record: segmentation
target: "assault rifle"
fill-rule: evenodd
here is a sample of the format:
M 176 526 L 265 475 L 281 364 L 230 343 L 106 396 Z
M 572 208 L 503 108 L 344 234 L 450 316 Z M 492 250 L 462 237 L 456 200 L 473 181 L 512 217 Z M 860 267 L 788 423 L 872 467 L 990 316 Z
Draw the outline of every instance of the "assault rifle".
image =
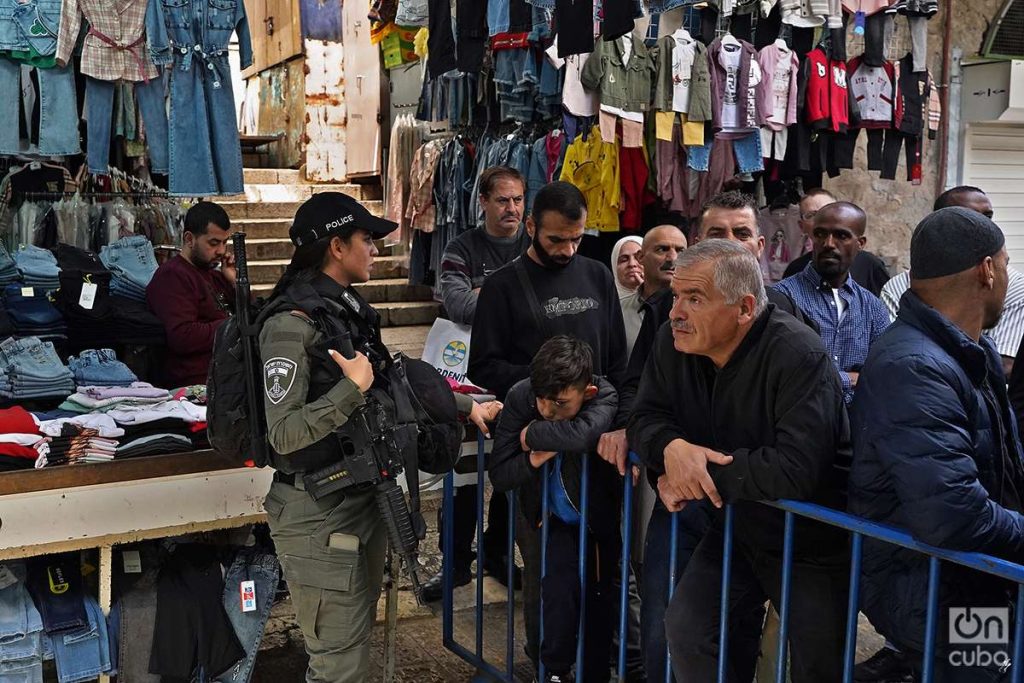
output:
M 250 284 L 248 276 L 245 236 L 245 232 L 236 232 L 232 236 L 236 272 L 235 293 L 235 313 L 245 369 L 245 385 L 249 438 L 249 450 L 247 454 L 259 467 L 269 463 L 269 446 L 266 436 L 265 418 L 259 374 L 259 331 L 253 324 Z
M 378 510 L 384 520 L 389 542 L 393 551 L 400 557 L 411 579 L 415 596 L 419 603 L 423 604 L 422 589 L 418 574 L 418 538 L 410 510 L 396 477 L 403 472 L 403 458 L 395 437 L 395 427 L 383 405 L 371 395 L 367 395 L 365 404 L 350 416 L 341 439 L 342 459 L 336 463 L 303 476 L 303 483 L 306 491 L 315 501 L 329 494 L 356 486 L 373 485 Z M 348 359 L 356 357 L 348 330 L 341 334 L 340 351 Z

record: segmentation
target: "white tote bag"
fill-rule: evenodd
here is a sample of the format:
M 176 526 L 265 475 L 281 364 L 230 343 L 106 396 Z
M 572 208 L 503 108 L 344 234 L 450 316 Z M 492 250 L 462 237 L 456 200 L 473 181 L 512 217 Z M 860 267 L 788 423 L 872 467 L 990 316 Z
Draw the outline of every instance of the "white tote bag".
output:
M 448 320 L 437 318 L 434 323 L 427 337 L 421 359 L 431 364 L 443 376 L 462 384 L 466 383 L 469 364 L 471 326 L 458 324 Z

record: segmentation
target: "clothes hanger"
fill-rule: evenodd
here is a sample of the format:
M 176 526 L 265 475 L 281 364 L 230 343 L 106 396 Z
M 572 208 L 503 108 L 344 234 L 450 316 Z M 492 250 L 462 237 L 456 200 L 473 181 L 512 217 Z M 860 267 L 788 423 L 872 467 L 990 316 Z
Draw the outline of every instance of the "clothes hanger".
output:
M 681 26 L 672 35 L 674 39 L 681 40 L 688 42 L 693 42 L 693 39 L 691 35 L 685 27 Z

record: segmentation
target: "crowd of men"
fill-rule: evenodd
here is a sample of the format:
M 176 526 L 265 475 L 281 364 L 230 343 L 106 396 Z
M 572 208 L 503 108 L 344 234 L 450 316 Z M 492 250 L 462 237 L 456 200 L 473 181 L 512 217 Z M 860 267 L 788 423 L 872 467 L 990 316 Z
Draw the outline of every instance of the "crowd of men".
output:
M 688 239 L 678 225 L 663 224 L 615 246 L 610 269 L 577 253 L 587 225 L 586 200 L 574 186 L 554 181 L 537 193 L 530 216 L 524 216 L 524 182 L 517 170 L 497 166 L 482 174 L 480 201 L 486 221 L 447 245 L 439 285 L 446 316 L 472 328 L 469 377 L 504 402 L 487 468 L 496 490 L 517 493 L 516 541 L 525 564 L 510 575 L 523 587 L 528 654 L 550 681 L 607 681 L 615 637 L 627 639 L 630 680 L 662 680 L 668 661 L 678 683 L 714 681 L 719 664 L 719 620 L 725 504 L 733 505 L 735 525 L 730 589 L 728 680 L 753 681 L 781 597 L 784 514 L 759 502 L 784 498 L 810 501 L 905 529 L 925 544 L 1024 561 L 1024 466 L 1018 428 L 1024 407 L 1024 316 L 1024 276 L 1012 268 L 988 198 L 979 188 L 959 187 L 942 194 L 912 234 L 909 271 L 889 279 L 881 260 L 865 250 L 870 219 L 861 208 L 820 189 L 808 192 L 800 202 L 800 224 L 809 246 L 777 285 L 766 288 L 760 263 L 765 244 L 754 199 L 729 191 L 707 201 Z M 201 201 L 187 213 L 183 252 L 160 267 L 148 291 L 150 306 L 166 325 L 168 381 L 175 385 L 204 383 L 216 328 L 227 318 L 235 273 L 226 246 L 231 224 L 221 207 Z M 841 681 L 850 567 L 850 538 L 836 528 L 803 519 L 795 523 L 789 626 L 791 678 L 795 683 Z M 922 668 L 929 562 L 920 553 L 865 540 L 860 607 L 887 643 L 854 672 L 857 681 L 913 681 Z M 1008 660 L 991 647 L 966 667 L 948 633 L 950 608 L 1006 608 L 1013 586 L 953 564 L 945 564 L 940 578 L 937 674 L 942 681 L 998 681 L 1008 677 Z M 631 476 L 630 450 L 644 462 L 637 479 L 641 544 L 630 568 L 629 629 L 617 635 L 622 477 Z M 451 513 L 455 545 L 445 549 L 458 587 L 471 581 L 476 491 L 462 488 Z M 485 572 L 504 582 L 509 576 L 506 496 L 493 495 L 484 542 Z M 575 671 L 580 607 L 578 531 L 585 520 L 588 571 L 584 669 Z M 677 513 L 677 586 L 669 599 L 669 557 L 673 513 Z M 427 599 L 441 598 L 440 574 L 424 588 Z M 548 533 L 547 573 L 541 577 L 542 526 Z M 583 469 L 589 469 L 589 495 L 582 492 Z
M 912 234 L 910 272 L 892 279 L 866 247 L 869 218 L 861 208 L 819 189 L 802 198 L 800 220 L 811 247 L 780 283 L 766 289 L 759 259 L 764 248 L 755 201 L 735 191 L 709 200 L 688 240 L 676 225 L 660 225 L 615 247 L 611 269 L 577 254 L 587 223 L 587 203 L 575 187 L 555 181 L 540 190 L 523 228 L 511 229 L 522 213 L 523 181 L 514 169 L 489 170 L 479 198 L 489 219 L 448 247 L 440 280 L 445 309 L 472 328 L 469 377 L 505 402 L 487 469 L 496 490 L 517 494 L 516 540 L 522 556 L 527 652 L 550 681 L 608 681 L 611 644 L 616 634 L 622 487 L 630 450 L 645 464 L 638 485 L 654 504 L 644 518 L 645 544 L 634 561 L 639 579 L 639 617 L 630 609 L 631 681 L 664 677 L 666 642 L 675 681 L 711 682 L 718 671 L 724 504 L 733 505 L 735 523 L 729 618 L 728 680 L 752 681 L 781 593 L 784 514 L 759 502 L 784 498 L 809 501 L 903 528 L 925 543 L 1024 561 L 1024 463 L 1018 434 L 1024 363 L 1014 365 L 1024 330 L 1024 277 L 1009 267 L 1004 241 L 983 191 L 965 186 L 945 192 Z M 789 626 L 791 680 L 799 682 L 841 681 L 850 572 L 850 537 L 839 529 L 805 519 L 795 522 Z M 913 680 L 922 669 L 929 560 L 916 552 L 865 541 L 860 607 L 888 642 L 856 670 L 858 681 Z M 1008 666 L 996 656 L 980 667 L 957 665 L 947 627 L 949 607 L 1007 607 L 1011 586 L 951 564 L 941 577 L 937 681 L 1002 681 Z M 584 521 L 588 563 L 584 669 L 574 670 L 580 601 L 578 545 Z M 471 531 L 456 519 L 456 584 L 469 582 Z M 670 513 L 678 513 L 678 584 L 668 599 Z M 501 555 L 487 570 L 500 580 L 507 574 L 506 537 L 487 544 Z M 541 528 L 548 525 L 548 573 L 540 577 Z M 490 534 L 501 534 L 507 517 L 495 519 L 492 501 Z M 549 517 L 540 518 L 546 471 Z M 589 497 L 581 492 L 583 462 L 589 470 Z

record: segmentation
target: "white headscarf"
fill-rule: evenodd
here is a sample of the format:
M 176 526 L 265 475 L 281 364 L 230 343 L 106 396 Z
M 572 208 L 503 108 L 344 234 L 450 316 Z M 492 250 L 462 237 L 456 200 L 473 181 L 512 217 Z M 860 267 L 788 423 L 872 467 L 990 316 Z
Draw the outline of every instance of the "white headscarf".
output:
M 621 250 L 624 245 L 630 242 L 634 242 L 642 247 L 643 239 L 633 234 L 620 239 L 614 246 L 611 255 L 611 263 L 612 271 L 619 297 L 621 299 L 625 298 L 635 293 L 637 289 L 631 289 L 624 286 L 619 282 L 617 274 L 617 261 Z

